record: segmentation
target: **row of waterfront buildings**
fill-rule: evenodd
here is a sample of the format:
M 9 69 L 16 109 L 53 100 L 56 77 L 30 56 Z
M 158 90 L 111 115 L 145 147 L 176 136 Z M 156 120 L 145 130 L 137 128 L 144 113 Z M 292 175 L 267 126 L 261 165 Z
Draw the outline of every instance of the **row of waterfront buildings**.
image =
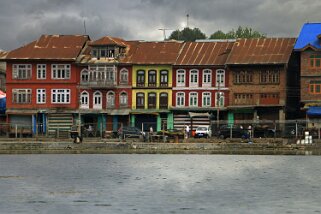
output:
M 212 121 L 224 120 L 231 124 L 241 120 L 269 120 L 273 121 L 308 117 L 312 119 L 321 115 L 321 29 L 320 23 L 307 23 L 303 27 L 298 38 L 268 38 L 186 42 L 174 41 L 151 42 L 145 41 L 129 41 L 108 36 L 92 41 L 87 35 L 43 35 L 35 41 L 1 55 L 1 60 L 6 62 L 6 87 L 7 99 L 6 120 L 11 124 L 28 125 L 34 134 L 47 134 L 59 128 L 68 130 L 71 126 L 79 124 L 93 124 L 96 130 L 116 131 L 120 125 L 129 125 L 146 128 L 152 126 L 157 130 L 175 128 L 181 128 L 186 124 L 192 124 L 192 128 L 200 124 L 208 124 Z

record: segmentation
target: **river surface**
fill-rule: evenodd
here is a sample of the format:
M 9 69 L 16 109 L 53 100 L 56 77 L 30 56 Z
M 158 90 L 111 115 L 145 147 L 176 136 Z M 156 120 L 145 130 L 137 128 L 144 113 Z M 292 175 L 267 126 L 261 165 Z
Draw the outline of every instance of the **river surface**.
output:
M 162 213 L 186 213 L 190 214 L 219 213 L 321 213 L 321 156 L 268 156 L 224 155 L 109 155 L 0 155 L 0 214 L 22 213 L 33 214 L 37 213 L 56 214 L 72 213 L 83 214 L 108 213 L 112 214 L 125 213 L 153 214 Z

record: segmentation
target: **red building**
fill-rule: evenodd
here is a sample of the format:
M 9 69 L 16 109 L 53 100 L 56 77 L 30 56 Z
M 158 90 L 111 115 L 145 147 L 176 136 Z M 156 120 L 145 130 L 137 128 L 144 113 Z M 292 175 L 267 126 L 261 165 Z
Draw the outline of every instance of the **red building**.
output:
M 24 133 L 33 134 L 56 134 L 58 129 L 61 131 L 70 129 L 74 122 L 74 117 L 77 112 L 78 106 L 78 82 L 81 69 L 75 62 L 89 38 L 88 36 L 80 35 L 42 35 L 39 39 L 17 49 L 10 51 L 6 57 L 7 67 L 7 120 L 13 126 L 17 124 Z
M 185 125 L 192 125 L 192 128 L 196 128 L 199 125 L 210 124 L 210 117 L 219 119 L 226 118 L 226 108 L 229 104 L 229 98 L 228 75 L 225 69 L 225 62 L 234 42 L 224 41 L 207 41 L 205 42 L 186 42 L 183 46 L 174 66 L 173 81 L 173 99 L 174 127 L 177 128 L 181 128 Z

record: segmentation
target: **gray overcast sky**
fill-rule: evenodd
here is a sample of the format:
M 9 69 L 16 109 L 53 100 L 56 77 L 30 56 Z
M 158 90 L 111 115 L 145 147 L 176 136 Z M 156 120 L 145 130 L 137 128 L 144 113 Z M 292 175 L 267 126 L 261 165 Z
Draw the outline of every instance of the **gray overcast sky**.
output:
M 271 37 L 296 37 L 304 22 L 321 22 L 320 10 L 321 6 L 321 0 L 86 0 L 0 0 L 0 49 L 11 50 L 19 47 L 36 39 L 42 34 L 84 34 L 84 21 L 85 19 L 87 34 L 94 40 L 106 35 L 121 37 L 128 40 L 163 40 L 163 35 L 159 28 L 182 29 L 186 24 L 186 14 L 190 14 L 189 23 L 190 28 L 198 27 L 208 36 L 218 30 L 226 32 L 239 26 L 247 26 L 266 34 Z M 171 35 L 169 30 L 167 36 Z

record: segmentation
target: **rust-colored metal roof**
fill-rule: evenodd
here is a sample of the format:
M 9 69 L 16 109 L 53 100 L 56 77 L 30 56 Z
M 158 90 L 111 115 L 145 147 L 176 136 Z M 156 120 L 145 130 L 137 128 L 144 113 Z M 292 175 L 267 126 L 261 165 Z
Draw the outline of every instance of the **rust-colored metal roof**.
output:
M 6 57 L 6 59 L 32 59 L 65 60 L 75 60 L 84 46 L 87 41 L 89 40 L 89 36 L 83 35 L 42 35 L 39 39 L 17 49 L 10 51 Z
M 137 49 L 134 54 L 132 58 L 132 63 L 135 64 L 173 64 L 175 63 L 181 48 L 183 44 L 182 42 L 174 41 L 164 41 L 162 42 L 139 42 Z
M 233 42 L 221 41 L 209 41 L 205 42 L 188 42 L 184 43 L 181 51 L 176 61 L 175 65 L 224 65 L 233 45 Z
M 226 64 L 234 65 L 241 64 L 284 64 L 288 63 L 291 54 L 296 40 L 295 38 L 261 38 L 257 39 L 241 39 L 237 40 L 234 44 L 231 52 L 227 60 Z
M 112 45 L 116 45 L 124 47 L 128 46 L 126 45 L 126 41 L 120 38 L 107 36 L 105 36 L 97 40 L 90 43 L 91 46 L 99 46 Z

